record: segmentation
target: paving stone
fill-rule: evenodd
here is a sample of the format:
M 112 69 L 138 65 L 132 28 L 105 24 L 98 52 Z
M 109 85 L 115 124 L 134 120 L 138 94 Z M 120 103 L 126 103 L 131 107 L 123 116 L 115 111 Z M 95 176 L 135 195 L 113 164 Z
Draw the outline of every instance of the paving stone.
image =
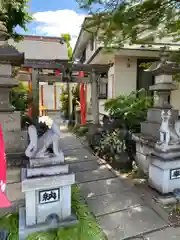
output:
M 81 183 L 86 182 L 94 181 L 102 179 L 115 178 L 116 176 L 109 170 L 103 165 L 101 166 L 99 166 L 99 168 L 95 170 L 82 172 L 76 173 L 75 178 L 77 183 Z
M 83 154 L 83 150 L 82 148 L 82 153 L 81 155 L 80 150 L 78 154 L 74 154 L 73 151 L 75 150 L 72 150 L 69 152 L 68 153 L 64 151 L 65 161 L 70 162 L 68 163 L 78 162 L 93 161 L 97 161 L 96 157 L 89 153 L 85 152 L 85 154 Z
M 83 147 L 81 143 L 76 139 L 71 140 L 69 141 L 65 141 L 62 139 L 60 139 L 59 144 L 60 149 L 64 151 L 65 150 L 74 149 L 81 148 Z
M 91 182 L 79 184 L 79 186 L 84 197 L 86 198 L 90 198 L 94 196 L 102 195 L 110 193 L 120 192 L 120 193 L 126 190 L 130 190 L 128 189 L 130 188 L 123 184 L 122 183 L 119 179 L 119 178 L 115 177 L 117 178 L 112 178 L 108 179 L 100 180 L 93 182 Z
M 8 168 L 7 171 L 7 183 L 20 182 L 20 168 Z
M 67 163 L 71 164 L 72 163 L 76 163 L 90 161 L 94 161 L 96 160 L 92 157 L 93 158 L 87 158 L 81 155 L 75 155 L 77 156 L 73 155 L 66 155 L 65 157 L 65 161 L 67 161 Z
M 159 230 L 150 234 L 144 235 L 144 240 L 179 240 L 180 238 L 180 228 L 174 228 L 170 227 L 162 230 Z M 136 237 L 136 238 L 131 239 L 134 240 L 140 240 L 140 239 L 142 240 L 142 236 L 141 238 Z
M 99 166 L 97 162 L 95 161 L 89 161 L 85 162 L 75 163 L 70 163 L 69 166 L 70 171 L 75 173 L 84 171 L 93 170 L 97 169 Z
M 138 197 L 138 195 L 132 192 L 128 191 L 124 192 L 112 193 L 108 194 L 99 196 L 92 197 L 88 199 L 87 200 L 89 206 L 91 210 L 94 214 L 96 216 L 98 216 L 110 213 L 119 211 L 125 209 L 126 209 L 131 206 L 142 205 L 145 203 Z
M 109 239 L 114 240 L 124 240 L 131 237 L 136 236 L 140 234 L 146 233 L 153 230 L 159 229 L 167 225 L 153 210 L 145 206 L 135 206 L 137 207 L 132 207 L 126 210 L 98 217 L 98 220 L 102 229 Z
M 21 188 L 21 183 L 10 183 L 12 184 L 7 184 L 7 196 L 9 200 L 9 201 L 14 202 L 12 201 L 17 201 L 21 199 L 24 199 L 24 193 L 22 193 Z
M 91 152 L 86 149 L 82 147 L 82 148 L 66 149 L 63 151 L 65 156 L 70 155 L 74 155 L 76 156 L 79 155 L 77 156 L 81 155 L 81 156 L 86 158 L 89 159 L 87 158 L 92 158 L 97 159 Z

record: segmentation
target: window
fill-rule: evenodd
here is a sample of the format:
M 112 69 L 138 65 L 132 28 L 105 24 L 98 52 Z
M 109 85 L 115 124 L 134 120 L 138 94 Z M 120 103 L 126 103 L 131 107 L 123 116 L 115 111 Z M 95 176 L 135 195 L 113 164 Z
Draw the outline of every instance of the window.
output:
M 103 79 L 106 81 L 101 81 L 100 79 L 99 84 L 99 99 L 107 99 L 108 97 L 108 84 L 106 80 L 108 80 L 108 78 L 107 73 L 102 73 L 101 75 L 101 79 Z
M 108 95 L 108 83 L 104 83 L 102 82 L 100 83 L 99 84 L 99 99 L 107 99 Z
M 93 51 L 94 49 L 94 37 L 93 34 L 90 40 L 90 50 Z

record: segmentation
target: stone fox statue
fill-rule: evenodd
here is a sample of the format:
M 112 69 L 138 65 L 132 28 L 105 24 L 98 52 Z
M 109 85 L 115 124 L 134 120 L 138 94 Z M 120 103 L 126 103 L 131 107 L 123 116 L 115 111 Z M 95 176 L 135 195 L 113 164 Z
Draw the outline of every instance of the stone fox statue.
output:
M 174 129 L 169 123 L 169 121 L 171 117 L 171 113 L 170 109 L 167 113 L 167 115 L 163 109 L 161 113 L 162 122 L 160 128 L 160 143 L 162 144 L 169 145 L 169 143 L 176 144 L 180 142 L 180 120 L 176 121 L 174 125 Z
M 49 128 L 39 139 L 38 137 L 37 130 L 35 126 L 34 125 L 30 125 L 28 128 L 28 132 L 30 140 L 28 147 L 25 152 L 26 156 L 30 158 L 44 158 L 49 156 L 50 154 L 47 150 L 50 145 L 52 144 L 54 157 L 62 156 L 62 152 L 60 151 L 59 150 L 60 129 L 59 126 L 57 126 L 53 121 L 51 128 Z

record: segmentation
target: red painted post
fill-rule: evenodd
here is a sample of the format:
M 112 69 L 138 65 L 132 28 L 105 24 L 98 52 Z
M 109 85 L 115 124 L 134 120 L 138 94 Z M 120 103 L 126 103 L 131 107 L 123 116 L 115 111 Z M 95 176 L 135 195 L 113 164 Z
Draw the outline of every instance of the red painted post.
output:
M 28 71 L 30 74 L 30 76 L 28 80 L 28 86 L 29 94 L 29 98 L 32 99 L 32 76 L 31 72 L 32 72 L 30 68 L 29 67 Z M 29 117 L 32 117 L 32 105 L 30 102 L 28 105 L 28 113 Z
M 81 116 L 81 124 L 84 125 L 86 124 L 86 88 L 84 83 L 82 82 L 80 85 L 80 100 Z M 84 72 L 80 71 L 79 73 L 79 77 L 84 77 Z

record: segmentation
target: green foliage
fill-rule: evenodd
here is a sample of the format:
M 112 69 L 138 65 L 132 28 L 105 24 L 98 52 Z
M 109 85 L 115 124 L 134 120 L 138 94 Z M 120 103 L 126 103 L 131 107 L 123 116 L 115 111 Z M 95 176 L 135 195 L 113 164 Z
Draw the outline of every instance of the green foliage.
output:
M 72 92 L 71 90 L 72 94 L 72 98 L 73 104 L 74 105 L 76 106 L 80 104 L 80 92 L 79 88 L 80 90 L 80 85 L 79 84 L 75 84 L 72 88 Z
M 80 137 L 81 136 L 85 136 L 88 131 L 88 125 L 84 125 L 80 126 L 82 125 L 79 125 L 75 126 L 72 130 L 76 135 Z
M 68 94 L 68 89 L 66 87 L 62 86 L 62 91 L 60 95 L 60 99 L 61 105 L 62 105 L 61 110 L 63 113 L 65 118 L 68 118 L 69 101 Z
M 144 121 L 146 118 L 148 108 L 152 106 L 152 98 L 145 95 L 142 88 L 142 90 L 135 92 L 133 92 L 126 96 L 127 95 L 121 95 L 114 99 L 110 99 L 106 101 L 104 105 L 106 110 L 112 118 L 119 119 L 119 120 L 122 124 L 124 126 L 129 130 L 134 131 L 139 128 L 140 123 Z
M 19 85 L 11 90 L 10 95 L 10 101 L 13 106 L 14 106 L 17 111 L 25 112 L 27 109 L 29 101 L 28 96 L 28 87 L 23 84 L 24 83 L 19 83 Z
M 44 233 L 45 232 L 39 233 L 35 233 L 28 236 L 26 240 L 81 240 L 103 240 L 105 239 L 101 231 L 94 218 L 91 214 L 86 204 L 85 205 L 81 196 L 79 188 L 76 186 L 72 186 L 72 207 L 74 210 L 77 216 L 79 221 L 77 225 L 67 228 L 62 228 L 58 230 L 55 230 Z M 16 214 L 10 214 L 0 219 L 0 228 L 4 228 L 9 230 L 9 240 L 17 240 L 19 239 L 18 234 L 18 215 Z
M 102 137 L 101 135 L 99 146 L 96 146 L 95 149 L 101 154 L 102 152 L 104 156 L 105 155 L 110 158 L 111 157 L 115 157 L 117 153 L 118 154 L 125 150 L 125 143 L 124 139 L 121 134 L 120 129 L 116 129 L 113 131 L 108 131 L 102 134 Z
M 136 150 L 135 143 L 132 138 L 132 133 L 138 133 L 140 130 L 140 123 L 145 121 L 147 115 L 147 111 L 149 107 L 151 107 L 153 101 L 151 97 L 146 96 L 143 89 L 132 93 L 128 95 L 121 95 L 114 99 L 110 99 L 106 101 L 104 105 L 107 112 L 110 117 L 109 123 L 107 122 L 104 126 L 102 130 L 93 135 L 93 140 L 91 144 L 92 147 L 96 152 L 99 156 L 111 162 L 113 166 L 115 163 L 115 168 L 127 170 L 131 170 Z
M 70 34 L 61 34 L 61 35 L 65 40 L 67 44 L 68 52 L 68 56 L 70 61 L 72 58 L 72 48 L 70 44 L 71 38 Z
M 75 84 L 72 88 L 71 92 L 72 94 L 72 112 L 73 110 L 72 115 L 72 119 L 75 120 L 75 114 L 76 106 L 80 105 L 80 95 L 79 88 L 79 84 Z
M 2 6 L 0 9 L 0 21 L 4 22 L 8 30 L 8 35 L 9 33 L 10 37 L 16 40 L 22 39 L 21 38 L 21 36 L 17 33 L 15 28 L 18 26 L 19 26 L 25 30 L 26 32 L 27 30 L 26 26 L 32 19 L 32 17 L 31 17 L 27 8 L 28 0 L 2 0 Z
M 95 32 L 98 36 L 99 40 L 104 42 L 105 46 L 111 46 L 118 47 L 125 42 L 135 43 L 153 42 L 156 38 L 160 39 L 167 36 L 172 37 L 175 42 L 180 40 L 180 0 L 146 0 L 142 1 L 126 0 L 122 1 L 116 0 L 107 0 L 103 1 L 99 0 L 77 0 L 81 8 L 86 9 L 92 17 L 92 20 L 88 19 L 87 23 L 84 27 L 89 31 Z M 98 3 L 99 7 L 97 10 L 97 5 L 94 7 Z

